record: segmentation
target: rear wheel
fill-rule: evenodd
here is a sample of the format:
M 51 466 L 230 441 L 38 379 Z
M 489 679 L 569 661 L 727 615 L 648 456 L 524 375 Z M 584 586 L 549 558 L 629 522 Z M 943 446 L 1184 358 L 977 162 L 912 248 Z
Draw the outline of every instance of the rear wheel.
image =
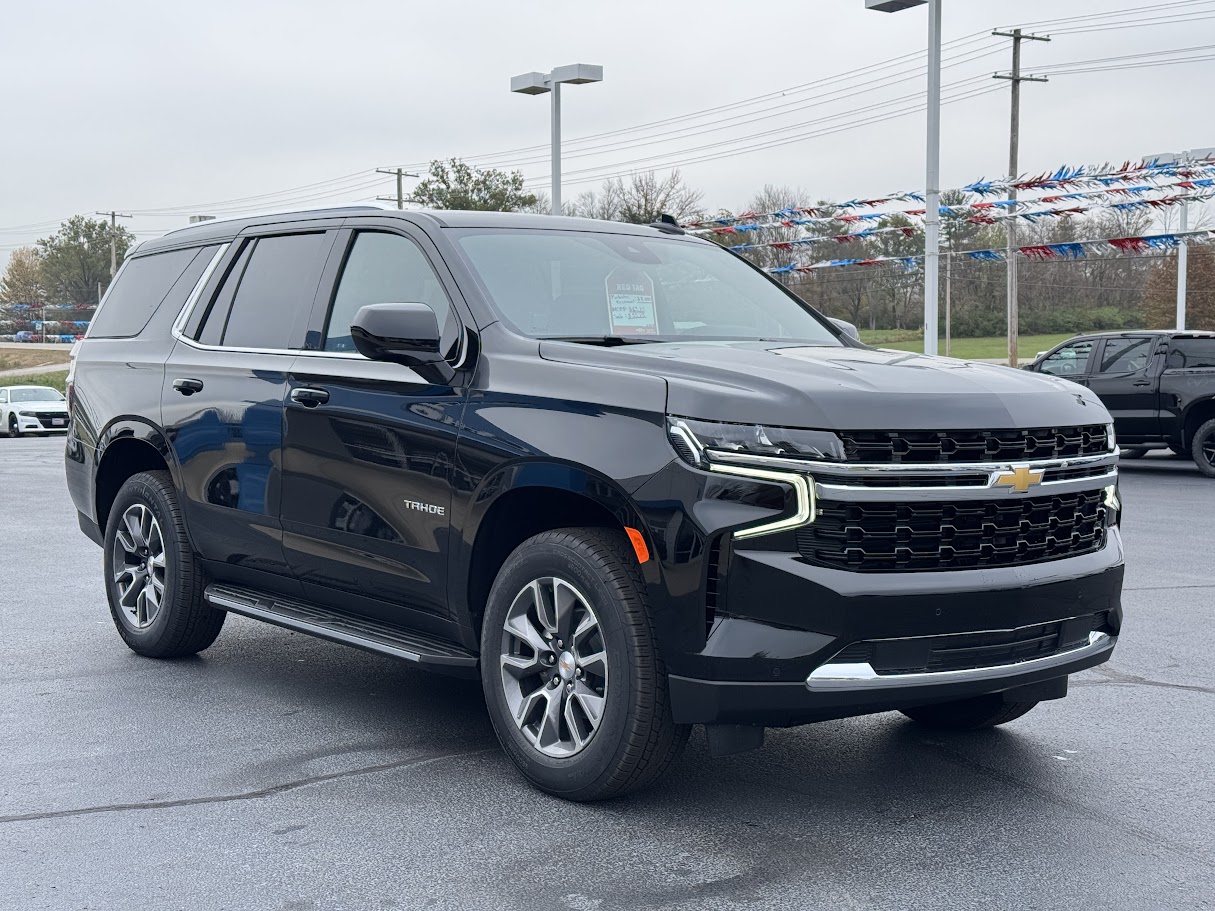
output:
M 482 630 L 482 680 L 491 719 L 503 748 L 524 776 L 539 789 L 576 802 L 606 799 L 635 790 L 655 780 L 673 761 L 687 740 L 689 727 L 675 725 L 670 714 L 666 672 L 654 641 L 645 589 L 638 565 L 621 532 L 596 528 L 571 528 L 542 533 L 521 544 L 502 565 L 489 597 Z
M 1215 478 L 1215 418 L 1201 425 L 1196 432 L 1192 441 L 1191 454 L 1200 471 L 1206 476 Z
M 113 620 L 120 635 L 132 650 L 147 657 L 174 658 L 194 654 L 208 647 L 220 632 L 226 613 L 213 608 L 203 599 L 204 575 L 191 548 L 170 476 L 165 470 L 139 473 L 127 480 L 119 491 L 110 510 L 104 542 L 104 556 L 107 593 Z
M 935 728 L 958 730 L 976 730 L 1006 723 L 1024 715 L 1037 705 L 1037 701 L 1005 703 L 1001 694 L 996 693 L 959 701 L 931 705 L 902 710 L 903 714 L 917 722 Z

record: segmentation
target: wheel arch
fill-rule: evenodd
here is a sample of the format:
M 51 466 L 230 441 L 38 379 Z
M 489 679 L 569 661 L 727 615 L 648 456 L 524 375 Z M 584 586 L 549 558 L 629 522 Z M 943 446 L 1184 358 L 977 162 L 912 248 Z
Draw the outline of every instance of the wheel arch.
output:
M 144 420 L 124 417 L 111 423 L 100 437 L 97 448 L 94 481 L 94 505 L 97 524 L 103 535 L 107 524 L 109 511 L 119 490 L 128 478 L 142 471 L 168 470 L 175 486 L 180 491 L 180 479 L 169 442 L 161 429 Z
M 1188 450 L 1192 444 L 1194 435 L 1200 426 L 1210 420 L 1215 419 L 1215 395 L 1193 401 L 1185 411 L 1182 423 L 1183 433 L 1183 445 Z
M 452 608 L 476 640 L 478 636 L 488 594 L 504 560 L 525 540 L 544 531 L 567 527 L 631 528 L 640 531 L 646 547 L 653 552 L 649 534 L 633 501 L 614 482 L 580 465 L 548 461 L 530 461 L 501 467 L 484 479 L 470 501 L 459 558 L 453 562 Z M 642 567 L 648 583 L 657 579 L 657 561 L 650 559 Z

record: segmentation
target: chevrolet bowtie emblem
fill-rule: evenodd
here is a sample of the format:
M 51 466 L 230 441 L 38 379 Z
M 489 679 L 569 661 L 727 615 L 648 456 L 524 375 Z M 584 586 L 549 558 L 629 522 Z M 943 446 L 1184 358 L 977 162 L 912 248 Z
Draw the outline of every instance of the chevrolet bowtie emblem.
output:
M 1017 466 L 1012 471 L 1003 473 L 997 476 L 992 486 L 1009 488 L 1017 492 L 1025 492 L 1042 481 L 1044 471 L 1040 469 L 1033 469 L 1027 466 Z

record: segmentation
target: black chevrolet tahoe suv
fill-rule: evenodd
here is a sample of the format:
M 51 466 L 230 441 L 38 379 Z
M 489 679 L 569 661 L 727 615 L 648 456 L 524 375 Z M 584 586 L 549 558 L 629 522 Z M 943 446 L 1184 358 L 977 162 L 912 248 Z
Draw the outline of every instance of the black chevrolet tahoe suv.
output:
M 922 724 L 967 730 L 1003 723 L 1066 693 L 1068 675 L 1109 659 L 1120 627 L 1123 567 L 1115 444 L 1108 413 L 1090 389 L 1019 370 L 866 348 L 740 257 L 667 224 L 642 226 L 519 214 L 352 208 L 196 225 L 141 244 L 129 254 L 73 361 L 66 467 L 82 530 L 103 548 L 105 586 L 117 632 L 137 654 L 167 659 L 207 649 L 230 612 L 481 681 L 491 719 L 505 751 L 534 785 L 571 800 L 603 799 L 649 783 L 671 764 L 695 723 L 704 725 L 713 756 L 760 746 L 765 729 L 897 709 Z
M 1076 337 L 1039 356 L 1027 369 L 1072 380 L 1093 390 L 1112 414 L 1123 459 L 1141 457 L 1151 448 L 1170 447 L 1176 454 L 1192 458 L 1204 476 L 1215 478 L 1215 333 L 1161 330 L 1097 334 Z

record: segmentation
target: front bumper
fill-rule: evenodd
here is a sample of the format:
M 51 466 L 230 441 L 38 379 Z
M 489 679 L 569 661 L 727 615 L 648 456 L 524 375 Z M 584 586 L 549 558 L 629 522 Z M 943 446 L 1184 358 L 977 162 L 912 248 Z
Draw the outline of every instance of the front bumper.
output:
M 738 549 L 729 557 L 722 603 L 703 649 L 669 678 L 673 712 L 677 723 L 734 724 L 786 726 L 1009 691 L 1056 680 L 1109 659 L 1121 625 L 1122 545 L 1117 528 L 1111 528 L 1103 549 L 1078 557 L 1037 564 L 951 572 L 866 574 L 809 566 L 790 552 Z M 902 673 L 879 672 L 863 661 L 832 660 L 846 648 L 860 642 L 958 636 L 1055 624 L 1090 615 L 1100 617 L 1100 627 L 1053 654 L 957 670 Z
M 48 418 L 44 421 L 36 417 L 17 416 L 17 421 L 20 431 L 24 433 L 44 433 L 49 432 L 66 433 L 68 429 L 68 415 L 64 414 L 61 418 Z M 57 420 L 63 422 L 57 424 Z

